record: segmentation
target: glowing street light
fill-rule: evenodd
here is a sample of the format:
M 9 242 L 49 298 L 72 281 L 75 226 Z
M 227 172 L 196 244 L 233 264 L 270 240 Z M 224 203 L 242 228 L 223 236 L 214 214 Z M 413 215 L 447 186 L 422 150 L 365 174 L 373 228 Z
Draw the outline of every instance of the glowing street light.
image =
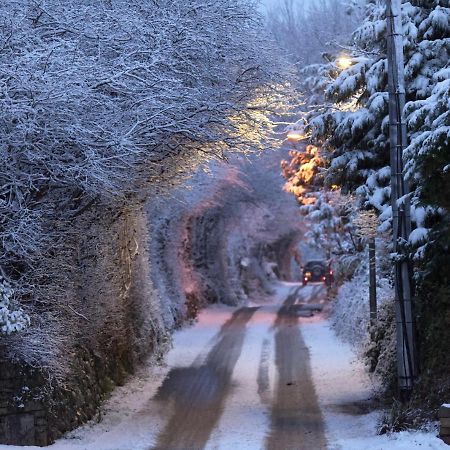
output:
M 288 130 L 287 135 L 287 140 L 291 142 L 298 142 L 307 139 L 307 134 L 305 128 L 305 124 L 304 124 L 299 121 L 294 125 L 291 126 L 292 128 Z
M 298 142 L 306 138 L 306 136 L 300 132 L 296 130 L 291 130 L 293 131 L 289 131 L 287 135 L 287 139 L 292 142 Z
M 352 65 L 352 61 L 350 57 L 346 55 L 342 55 L 338 57 L 336 61 L 337 66 L 342 70 L 346 70 L 347 69 Z

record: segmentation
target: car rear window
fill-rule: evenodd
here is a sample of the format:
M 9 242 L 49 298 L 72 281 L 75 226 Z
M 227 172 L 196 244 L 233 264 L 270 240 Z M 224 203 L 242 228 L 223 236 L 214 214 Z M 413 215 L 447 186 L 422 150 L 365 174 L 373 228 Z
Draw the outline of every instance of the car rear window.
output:
M 316 266 L 326 267 L 326 263 L 322 261 L 311 261 L 307 263 L 306 262 L 305 268 L 308 268 Z

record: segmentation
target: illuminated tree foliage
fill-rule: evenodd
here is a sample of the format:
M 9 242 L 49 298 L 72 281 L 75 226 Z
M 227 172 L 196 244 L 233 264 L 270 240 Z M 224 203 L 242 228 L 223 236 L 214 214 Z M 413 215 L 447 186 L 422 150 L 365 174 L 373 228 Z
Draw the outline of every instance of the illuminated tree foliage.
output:
M 300 205 L 300 211 L 310 226 L 306 236 L 310 243 L 322 249 L 329 258 L 351 254 L 361 250 L 361 240 L 357 235 L 350 218 L 354 215 L 353 204 L 347 196 L 343 196 L 339 190 L 324 190 L 323 181 L 326 170 L 327 161 L 322 155 L 321 149 L 312 145 L 308 145 L 302 150 L 291 150 L 289 154 L 291 158 L 290 162 L 282 161 L 281 166 L 283 175 L 286 180 L 285 190 L 295 195 Z
M 298 201 L 301 205 L 313 203 L 317 192 L 323 185 L 324 168 L 326 167 L 326 161 L 322 156 L 319 148 L 312 145 L 307 145 L 303 151 L 295 150 L 291 150 L 288 155 L 292 158 L 289 162 L 284 160 L 281 164 L 282 173 L 286 181 L 285 190 L 295 195 Z

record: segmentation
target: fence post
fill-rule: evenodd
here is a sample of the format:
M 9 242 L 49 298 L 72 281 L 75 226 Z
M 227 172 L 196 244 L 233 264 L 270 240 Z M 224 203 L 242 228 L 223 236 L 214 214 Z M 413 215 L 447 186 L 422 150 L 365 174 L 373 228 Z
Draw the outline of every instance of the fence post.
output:
M 376 253 L 375 238 L 371 237 L 369 241 L 369 294 L 370 316 L 370 325 L 371 327 L 375 326 L 377 319 L 377 305 L 376 282 Z

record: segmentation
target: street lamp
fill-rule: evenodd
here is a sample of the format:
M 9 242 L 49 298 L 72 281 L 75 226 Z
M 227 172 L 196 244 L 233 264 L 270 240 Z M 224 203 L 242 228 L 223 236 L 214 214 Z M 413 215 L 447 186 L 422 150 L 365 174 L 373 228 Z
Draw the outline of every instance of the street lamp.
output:
M 298 142 L 305 139 L 307 137 L 298 130 L 291 130 L 293 131 L 289 131 L 287 135 L 287 139 L 292 142 Z
M 301 123 L 297 122 L 296 124 L 290 126 L 291 130 L 290 128 L 287 133 L 287 137 L 288 141 L 293 142 L 298 142 L 307 139 L 307 134 L 305 130 L 305 125 Z

